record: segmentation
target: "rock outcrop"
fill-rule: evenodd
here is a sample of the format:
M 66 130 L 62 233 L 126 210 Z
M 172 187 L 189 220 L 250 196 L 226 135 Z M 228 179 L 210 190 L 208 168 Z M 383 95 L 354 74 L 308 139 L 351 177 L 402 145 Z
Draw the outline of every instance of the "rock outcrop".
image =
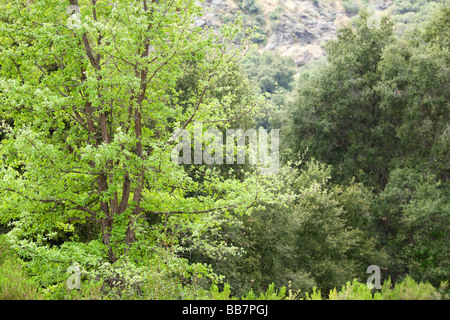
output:
M 202 5 L 205 9 L 205 15 L 197 20 L 197 25 L 216 28 L 230 20 L 241 9 L 247 18 L 247 25 L 258 24 L 265 36 L 265 41 L 259 43 L 259 50 L 278 50 L 281 55 L 291 56 L 299 67 L 324 55 L 323 45 L 326 41 L 335 37 L 339 25 L 349 20 L 354 13 L 347 12 L 343 5 L 343 1 L 310 0 L 205 0 Z M 378 10 L 385 10 L 392 4 L 392 0 L 371 0 L 371 8 Z

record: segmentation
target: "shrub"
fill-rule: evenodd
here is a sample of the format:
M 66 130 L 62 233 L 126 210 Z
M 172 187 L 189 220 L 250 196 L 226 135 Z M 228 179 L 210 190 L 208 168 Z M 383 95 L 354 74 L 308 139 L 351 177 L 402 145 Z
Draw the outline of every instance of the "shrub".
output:
M 231 296 L 231 294 L 230 285 L 227 283 L 225 283 L 223 289 L 223 290 L 221 293 L 220 291 L 217 285 L 218 284 L 212 284 L 209 292 L 212 300 L 236 300 L 237 298 Z
M 280 16 L 283 11 L 283 7 L 281 6 L 277 6 L 279 7 L 276 7 L 273 11 L 269 13 L 268 17 L 270 18 L 268 19 L 274 20 L 278 20 Z
M 28 276 L 27 276 L 23 267 L 23 261 L 18 258 L 18 257 L 10 247 L 7 242 L 5 236 L 0 236 L 0 300 L 26 300 L 37 299 L 37 287 Z
M 441 296 L 439 292 L 428 282 L 422 283 L 418 283 L 413 279 L 408 276 L 401 282 L 395 284 L 394 288 L 391 288 L 391 284 L 390 280 L 386 281 L 382 286 L 381 293 L 383 300 L 440 300 Z
M 438 290 L 429 283 L 425 282 L 418 283 L 413 279 L 407 275 L 403 281 L 398 283 L 392 288 L 391 281 L 390 279 L 384 282 L 380 290 L 372 290 L 368 288 L 366 284 L 359 282 L 356 279 L 352 282 L 347 282 L 338 293 L 336 288 L 330 290 L 328 297 L 329 300 L 440 300 L 442 297 Z M 306 300 L 323 300 L 322 293 L 315 287 L 311 293 L 305 293 Z
M 265 292 L 260 293 L 259 295 L 254 293 L 253 288 L 247 293 L 241 297 L 241 300 L 281 300 L 286 299 L 286 287 L 284 286 L 277 290 L 275 288 L 275 283 L 271 283 Z M 216 284 L 212 284 L 210 292 L 211 299 L 216 300 L 237 300 L 238 298 L 231 295 L 230 285 L 225 282 L 222 293 Z
M 322 297 L 321 290 L 317 290 L 316 286 L 315 288 L 314 286 L 313 291 L 311 294 L 307 292 L 305 294 L 306 297 L 305 300 L 322 300 Z
M 381 300 L 381 294 L 378 292 L 372 293 L 371 289 L 368 288 L 366 284 L 363 284 L 354 279 L 353 283 L 347 282 L 345 286 L 344 285 L 339 293 L 336 289 L 331 290 L 329 296 L 329 300 Z
M 284 286 L 282 287 L 278 290 L 275 289 L 275 284 L 271 283 L 268 288 L 266 292 L 260 293 L 259 296 L 255 295 L 252 289 L 246 295 L 242 297 L 242 300 L 282 300 L 286 298 L 286 287 Z
M 344 0 L 343 3 L 344 8 L 346 12 L 351 13 L 358 13 L 360 8 L 358 2 L 354 0 Z
M 261 8 L 256 4 L 255 0 L 243 0 L 239 6 L 241 10 L 242 10 L 247 13 L 254 14 L 261 12 Z

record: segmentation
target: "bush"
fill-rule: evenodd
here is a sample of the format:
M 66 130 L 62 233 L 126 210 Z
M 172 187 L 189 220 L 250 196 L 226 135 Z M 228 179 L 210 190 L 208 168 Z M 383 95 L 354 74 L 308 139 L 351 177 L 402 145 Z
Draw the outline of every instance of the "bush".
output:
M 37 287 L 28 276 L 27 276 L 23 267 L 23 263 L 10 247 L 6 240 L 6 236 L 1 235 L 0 238 L 0 300 L 23 300 L 38 299 L 37 292 Z
M 243 0 L 239 6 L 241 10 L 242 10 L 247 13 L 254 14 L 261 12 L 261 8 L 256 4 L 255 0 Z
M 273 94 L 279 89 L 292 90 L 294 83 L 294 76 L 296 72 L 296 64 L 292 58 L 282 56 L 277 52 L 267 51 L 261 54 L 256 51 L 252 51 L 242 60 L 242 66 L 248 77 L 258 85 L 263 93 L 266 92 Z M 260 33 L 264 38 L 266 34 Z
M 12 259 L 7 261 L 0 266 L 0 300 L 30 300 L 37 299 L 37 286 L 26 276 L 22 267 L 22 263 L 18 260 Z
M 351 13 L 351 14 L 360 12 L 359 11 L 360 7 L 358 2 L 354 0 L 344 0 L 343 3 L 344 8 L 347 13 Z
M 276 7 L 273 11 L 269 13 L 268 17 L 270 18 L 268 19 L 274 20 L 278 20 L 280 16 L 283 11 L 283 7 L 281 6 L 277 6 L 279 7 Z
M 353 283 L 347 282 L 345 286 L 344 285 L 339 293 L 336 289 L 331 290 L 329 296 L 329 300 L 381 300 L 382 298 L 379 292 L 372 293 L 371 289 L 369 289 L 367 285 L 361 283 L 354 279 Z
M 352 283 L 347 282 L 338 293 L 336 288 L 330 290 L 328 297 L 329 300 L 440 300 L 442 296 L 437 289 L 433 287 L 430 283 L 418 283 L 413 279 L 407 275 L 403 281 L 398 283 L 392 288 L 391 281 L 390 279 L 384 282 L 380 290 L 372 290 L 367 287 L 367 285 L 359 282 L 355 279 Z M 323 300 L 321 291 L 314 287 L 312 293 L 306 293 L 306 300 Z
M 413 279 L 411 277 L 407 276 L 402 282 L 395 284 L 394 288 L 391 288 L 391 284 L 390 280 L 386 281 L 383 285 L 381 291 L 381 295 L 384 300 L 441 300 L 441 295 L 431 284 L 427 282 L 423 283 L 418 283 Z
M 275 288 L 275 283 L 271 283 L 265 292 L 260 293 L 259 295 L 254 293 L 253 288 L 247 293 L 241 297 L 241 300 L 281 300 L 286 299 L 286 287 L 284 286 L 277 290 Z M 211 299 L 216 300 L 238 300 L 238 298 L 231 295 L 230 285 L 225 282 L 222 293 L 216 284 L 212 284 L 211 288 L 209 294 L 210 292 Z

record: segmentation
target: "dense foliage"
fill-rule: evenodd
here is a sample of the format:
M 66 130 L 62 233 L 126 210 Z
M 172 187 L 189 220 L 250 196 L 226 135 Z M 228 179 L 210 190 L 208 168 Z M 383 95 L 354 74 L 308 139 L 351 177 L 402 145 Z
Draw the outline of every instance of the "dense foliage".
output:
M 369 189 L 372 195 L 368 207 L 372 223 L 369 233 L 376 237 L 378 246 L 388 253 L 387 273 L 397 280 L 408 274 L 420 280 L 428 280 L 437 285 L 449 278 L 449 228 L 450 223 L 449 196 L 449 128 L 450 112 L 449 69 L 449 7 L 442 7 L 434 13 L 431 19 L 399 39 L 394 36 L 392 23 L 385 19 L 381 20 L 380 29 L 371 27 L 368 14 L 363 11 L 354 24 L 340 30 L 337 40 L 327 44 L 328 62 L 302 76 L 299 87 L 292 104 L 285 116 L 291 119 L 285 141 L 287 147 L 293 154 L 307 150 L 306 157 L 331 165 L 331 183 L 348 185 L 357 182 Z
M 417 1 L 394 1 L 394 20 L 384 17 L 375 26 L 371 15 L 358 7 L 359 15 L 339 31 L 336 39 L 326 43 L 327 59 L 303 68 L 295 81 L 297 70 L 293 61 L 274 52 L 260 54 L 249 50 L 255 34 L 247 34 L 239 17 L 218 31 L 192 26 L 201 9 L 194 1 L 134 1 L 40 0 L 23 2 L 0 0 L 0 299 L 315 299 L 347 300 L 448 299 L 448 281 L 450 277 L 450 189 L 449 185 L 450 107 L 449 65 L 450 7 L 442 5 L 430 11 L 429 19 L 396 32 L 399 14 L 416 11 Z M 182 128 L 192 133 L 198 123 L 223 133 L 228 128 L 282 128 L 282 163 L 276 175 L 261 175 L 257 165 L 198 164 L 182 165 L 172 162 L 172 151 L 177 142 L 177 129 Z M 370 264 L 381 267 L 382 289 L 370 289 L 366 284 Z M 261 13 L 256 1 L 239 1 L 239 6 L 247 16 Z M 284 104 L 276 111 L 269 107 Z

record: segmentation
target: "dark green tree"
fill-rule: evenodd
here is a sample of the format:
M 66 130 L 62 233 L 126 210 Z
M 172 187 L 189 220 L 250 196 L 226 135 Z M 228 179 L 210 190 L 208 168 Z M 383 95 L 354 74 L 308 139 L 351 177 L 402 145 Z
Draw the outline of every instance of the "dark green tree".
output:
M 364 222 L 357 214 L 349 217 L 355 226 L 369 225 L 368 231 L 379 239 L 377 246 L 386 248 L 390 260 L 386 272 L 396 280 L 408 274 L 420 281 L 427 280 L 438 286 L 440 281 L 448 279 L 448 227 L 450 218 L 448 206 L 449 184 L 449 130 L 450 114 L 449 65 L 450 7 L 441 6 L 433 15 L 431 19 L 418 26 L 410 33 L 399 38 L 393 37 L 391 24 L 386 20 L 382 20 L 379 29 L 370 27 L 368 23 L 369 16 L 364 12 L 355 20 L 354 27 L 348 26 L 339 31 L 338 39 L 327 46 L 328 62 L 302 78 L 295 102 L 291 107 L 290 133 L 286 135 L 286 144 L 295 152 L 302 152 L 308 148 L 307 156 L 314 157 L 327 164 L 333 164 L 332 181 L 347 185 L 354 179 L 375 192 L 367 198 L 368 219 Z M 349 202 L 352 213 L 357 211 L 353 205 Z M 311 206 L 310 201 L 303 208 Z
M 243 66 L 249 78 L 255 81 L 260 88 L 262 92 L 275 93 L 275 91 L 280 89 L 291 90 L 293 87 L 294 82 L 293 82 L 296 71 L 296 65 L 292 58 L 281 56 L 277 51 L 266 51 L 261 54 L 257 52 L 250 52 L 243 60 Z
M 328 62 L 300 83 L 296 100 L 291 109 L 291 125 L 288 144 L 295 153 L 302 152 L 309 148 L 308 155 L 333 166 L 335 171 L 334 175 L 338 181 L 348 181 L 353 177 L 372 186 L 381 186 L 386 183 L 388 159 L 392 157 L 395 141 L 394 128 L 384 121 L 383 113 L 380 107 L 380 96 L 377 87 L 381 79 L 378 69 L 383 50 L 393 39 L 392 24 L 384 17 L 380 23 L 380 28 L 373 28 L 369 22 L 370 15 L 364 10 L 352 25 L 348 25 L 339 30 L 337 40 L 329 42 L 326 49 Z
M 450 241 L 448 235 L 450 231 L 450 214 L 449 189 L 448 184 L 437 181 L 435 176 L 427 174 L 411 169 L 396 169 L 391 172 L 388 184 L 378 198 L 380 221 L 379 229 L 381 242 L 388 252 L 390 257 L 388 265 L 388 272 L 394 281 L 399 281 L 406 275 L 410 275 L 418 281 L 428 281 L 438 288 L 440 283 L 449 279 Z

